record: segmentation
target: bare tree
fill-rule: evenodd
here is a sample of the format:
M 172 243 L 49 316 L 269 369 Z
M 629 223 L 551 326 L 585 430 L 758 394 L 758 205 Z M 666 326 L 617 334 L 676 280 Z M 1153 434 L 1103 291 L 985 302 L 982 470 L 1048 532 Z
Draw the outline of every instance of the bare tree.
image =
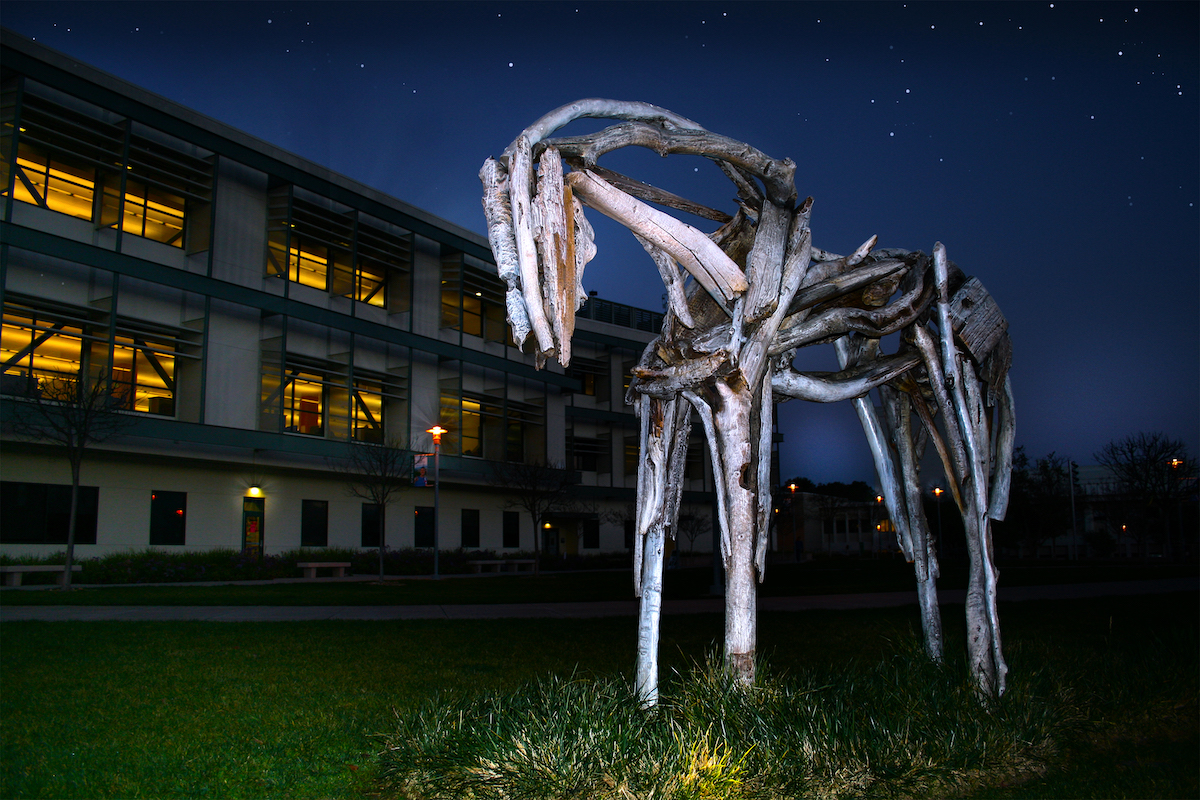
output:
M 1021 446 L 1014 451 L 1010 508 L 1005 522 L 998 526 L 998 532 L 1006 535 L 1009 544 L 1023 544 L 1036 554 L 1044 542 L 1055 540 L 1071 528 L 1070 485 L 1068 476 L 1073 470 L 1067 459 L 1052 452 L 1031 462 Z
M 534 525 L 535 572 L 540 569 L 541 537 L 544 522 L 550 514 L 571 509 L 570 493 L 574 484 L 570 473 L 561 464 L 537 461 L 528 463 L 507 463 L 493 462 L 488 479 L 490 484 L 505 491 L 505 508 L 524 510 L 530 515 Z
M 38 378 L 31 373 L 25 377 L 27 383 L 6 424 L 7 432 L 18 438 L 51 444 L 59 449 L 70 463 L 72 481 L 63 590 L 71 589 L 77 521 L 78 495 L 82 464 L 88 447 L 104 442 L 136 422 L 136 417 L 116 412 L 128 406 L 128 391 L 109 382 L 107 372 L 85 381 L 79 374 L 60 373 Z
M 680 542 L 686 540 L 689 552 L 694 551 L 696 539 L 709 533 L 711 526 L 710 519 L 702 514 L 686 513 L 679 516 L 675 527 L 676 540 Z
M 1181 441 L 1168 438 L 1164 433 L 1140 433 L 1110 442 L 1094 455 L 1098 463 L 1112 472 L 1124 497 L 1139 517 L 1134 532 L 1143 548 L 1143 556 L 1148 555 L 1148 536 L 1154 528 L 1162 537 L 1165 550 L 1170 551 L 1170 512 L 1189 494 L 1195 492 L 1195 479 L 1197 475 L 1197 460 L 1188 455 L 1186 445 Z
M 389 440 L 381 445 L 353 441 L 346 445 L 346 455 L 339 459 L 333 459 L 329 462 L 332 469 L 342 476 L 349 494 L 374 504 L 378 510 L 378 536 L 379 578 L 383 581 L 384 571 L 386 508 L 397 496 L 401 490 L 411 485 L 413 454 L 404 443 L 394 440 Z

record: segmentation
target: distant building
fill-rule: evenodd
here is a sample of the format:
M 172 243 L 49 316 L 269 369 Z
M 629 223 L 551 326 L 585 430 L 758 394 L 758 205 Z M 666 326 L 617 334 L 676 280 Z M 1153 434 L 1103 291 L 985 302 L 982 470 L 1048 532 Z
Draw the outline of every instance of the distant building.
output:
M 485 480 L 493 462 L 562 462 L 577 475 L 576 508 L 552 519 L 544 546 L 564 554 L 622 551 L 630 544 L 620 511 L 633 503 L 639 422 L 622 402 L 631 367 L 661 326 L 662 314 L 593 298 L 579 312 L 571 369 L 539 369 L 510 342 L 499 279 L 485 238 L 5 30 L 1 35 L 3 216 L 0 226 L 3 315 L 1 410 L 6 415 L 50 375 L 107 376 L 125 395 L 137 425 L 91 452 L 84 465 L 79 554 L 85 556 L 136 548 L 241 548 L 259 542 L 268 553 L 304 546 L 375 547 L 376 509 L 349 495 L 327 464 L 353 442 L 375 445 L 398 440 L 431 451 L 430 427 L 441 424 L 440 547 L 532 550 L 533 524 Z M 64 493 L 70 482 L 66 461 L 45 446 L 3 440 L 0 553 L 52 553 L 65 543 Z M 433 546 L 431 489 L 413 487 L 388 509 L 386 539 L 390 547 Z M 713 484 L 709 459 L 697 432 L 688 465 L 686 502 L 693 513 L 710 513 Z
M 882 501 L 851 500 L 812 492 L 797 491 L 793 493 L 782 487 L 777 495 L 772 549 L 784 554 L 793 554 L 801 560 L 817 555 L 849 556 L 891 554 L 900 552 L 896 534 Z

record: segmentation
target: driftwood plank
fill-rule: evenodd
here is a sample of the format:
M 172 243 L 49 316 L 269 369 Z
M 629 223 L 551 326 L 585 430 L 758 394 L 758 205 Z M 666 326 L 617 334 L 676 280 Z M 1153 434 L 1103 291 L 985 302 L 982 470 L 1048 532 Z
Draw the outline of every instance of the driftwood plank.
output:
M 977 278 L 971 277 L 956 292 L 950 302 L 950 318 L 952 326 L 967 351 L 977 363 L 982 363 L 998 342 L 1007 329 L 1008 324 L 995 301 Z

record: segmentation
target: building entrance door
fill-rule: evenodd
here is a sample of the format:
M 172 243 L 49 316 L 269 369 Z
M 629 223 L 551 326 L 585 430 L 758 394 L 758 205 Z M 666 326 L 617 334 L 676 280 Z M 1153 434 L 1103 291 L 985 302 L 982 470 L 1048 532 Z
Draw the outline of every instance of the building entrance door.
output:
M 542 549 L 543 553 L 550 555 L 556 555 L 560 552 L 559 547 L 559 538 L 560 532 L 558 527 L 543 527 L 543 538 Z
M 265 499 L 245 497 L 243 501 L 242 551 L 261 559 L 263 554 L 263 527 L 265 515 Z

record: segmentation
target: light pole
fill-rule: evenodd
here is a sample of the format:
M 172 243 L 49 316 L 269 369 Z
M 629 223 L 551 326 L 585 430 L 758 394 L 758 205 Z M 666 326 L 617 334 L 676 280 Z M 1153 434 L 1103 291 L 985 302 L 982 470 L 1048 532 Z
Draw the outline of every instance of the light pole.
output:
M 426 431 L 433 435 L 434 453 L 434 501 L 435 499 L 433 522 L 433 575 L 435 579 L 439 578 L 439 515 L 440 505 L 439 501 L 440 483 L 439 467 L 440 463 L 440 439 L 442 434 L 449 432 L 438 425 L 434 426 Z
M 879 515 L 881 521 L 876 524 L 873 544 L 874 554 L 874 558 L 878 559 L 880 546 L 881 535 L 884 531 L 883 526 L 884 521 L 890 521 L 887 514 L 887 510 L 882 505 L 884 499 L 882 495 L 876 495 L 877 509 L 881 509 Z M 860 541 L 860 550 L 861 548 L 861 539 Z
M 940 497 L 945 491 L 939 487 L 934 487 L 932 491 L 935 497 L 935 501 L 937 509 L 938 527 L 937 551 L 940 560 L 944 555 L 944 550 L 942 542 L 942 521 L 941 502 Z
M 1071 553 L 1072 559 L 1077 561 L 1079 556 L 1079 548 L 1074 487 L 1075 477 L 1075 466 L 1072 460 L 1068 457 L 1067 461 L 1068 469 L 1068 475 L 1072 522 Z
M 791 532 L 793 544 L 793 552 L 795 560 L 799 561 L 800 550 L 797 545 L 795 519 L 796 510 L 795 503 L 795 493 L 797 486 L 794 482 L 788 485 L 791 495 L 790 494 L 789 511 Z

